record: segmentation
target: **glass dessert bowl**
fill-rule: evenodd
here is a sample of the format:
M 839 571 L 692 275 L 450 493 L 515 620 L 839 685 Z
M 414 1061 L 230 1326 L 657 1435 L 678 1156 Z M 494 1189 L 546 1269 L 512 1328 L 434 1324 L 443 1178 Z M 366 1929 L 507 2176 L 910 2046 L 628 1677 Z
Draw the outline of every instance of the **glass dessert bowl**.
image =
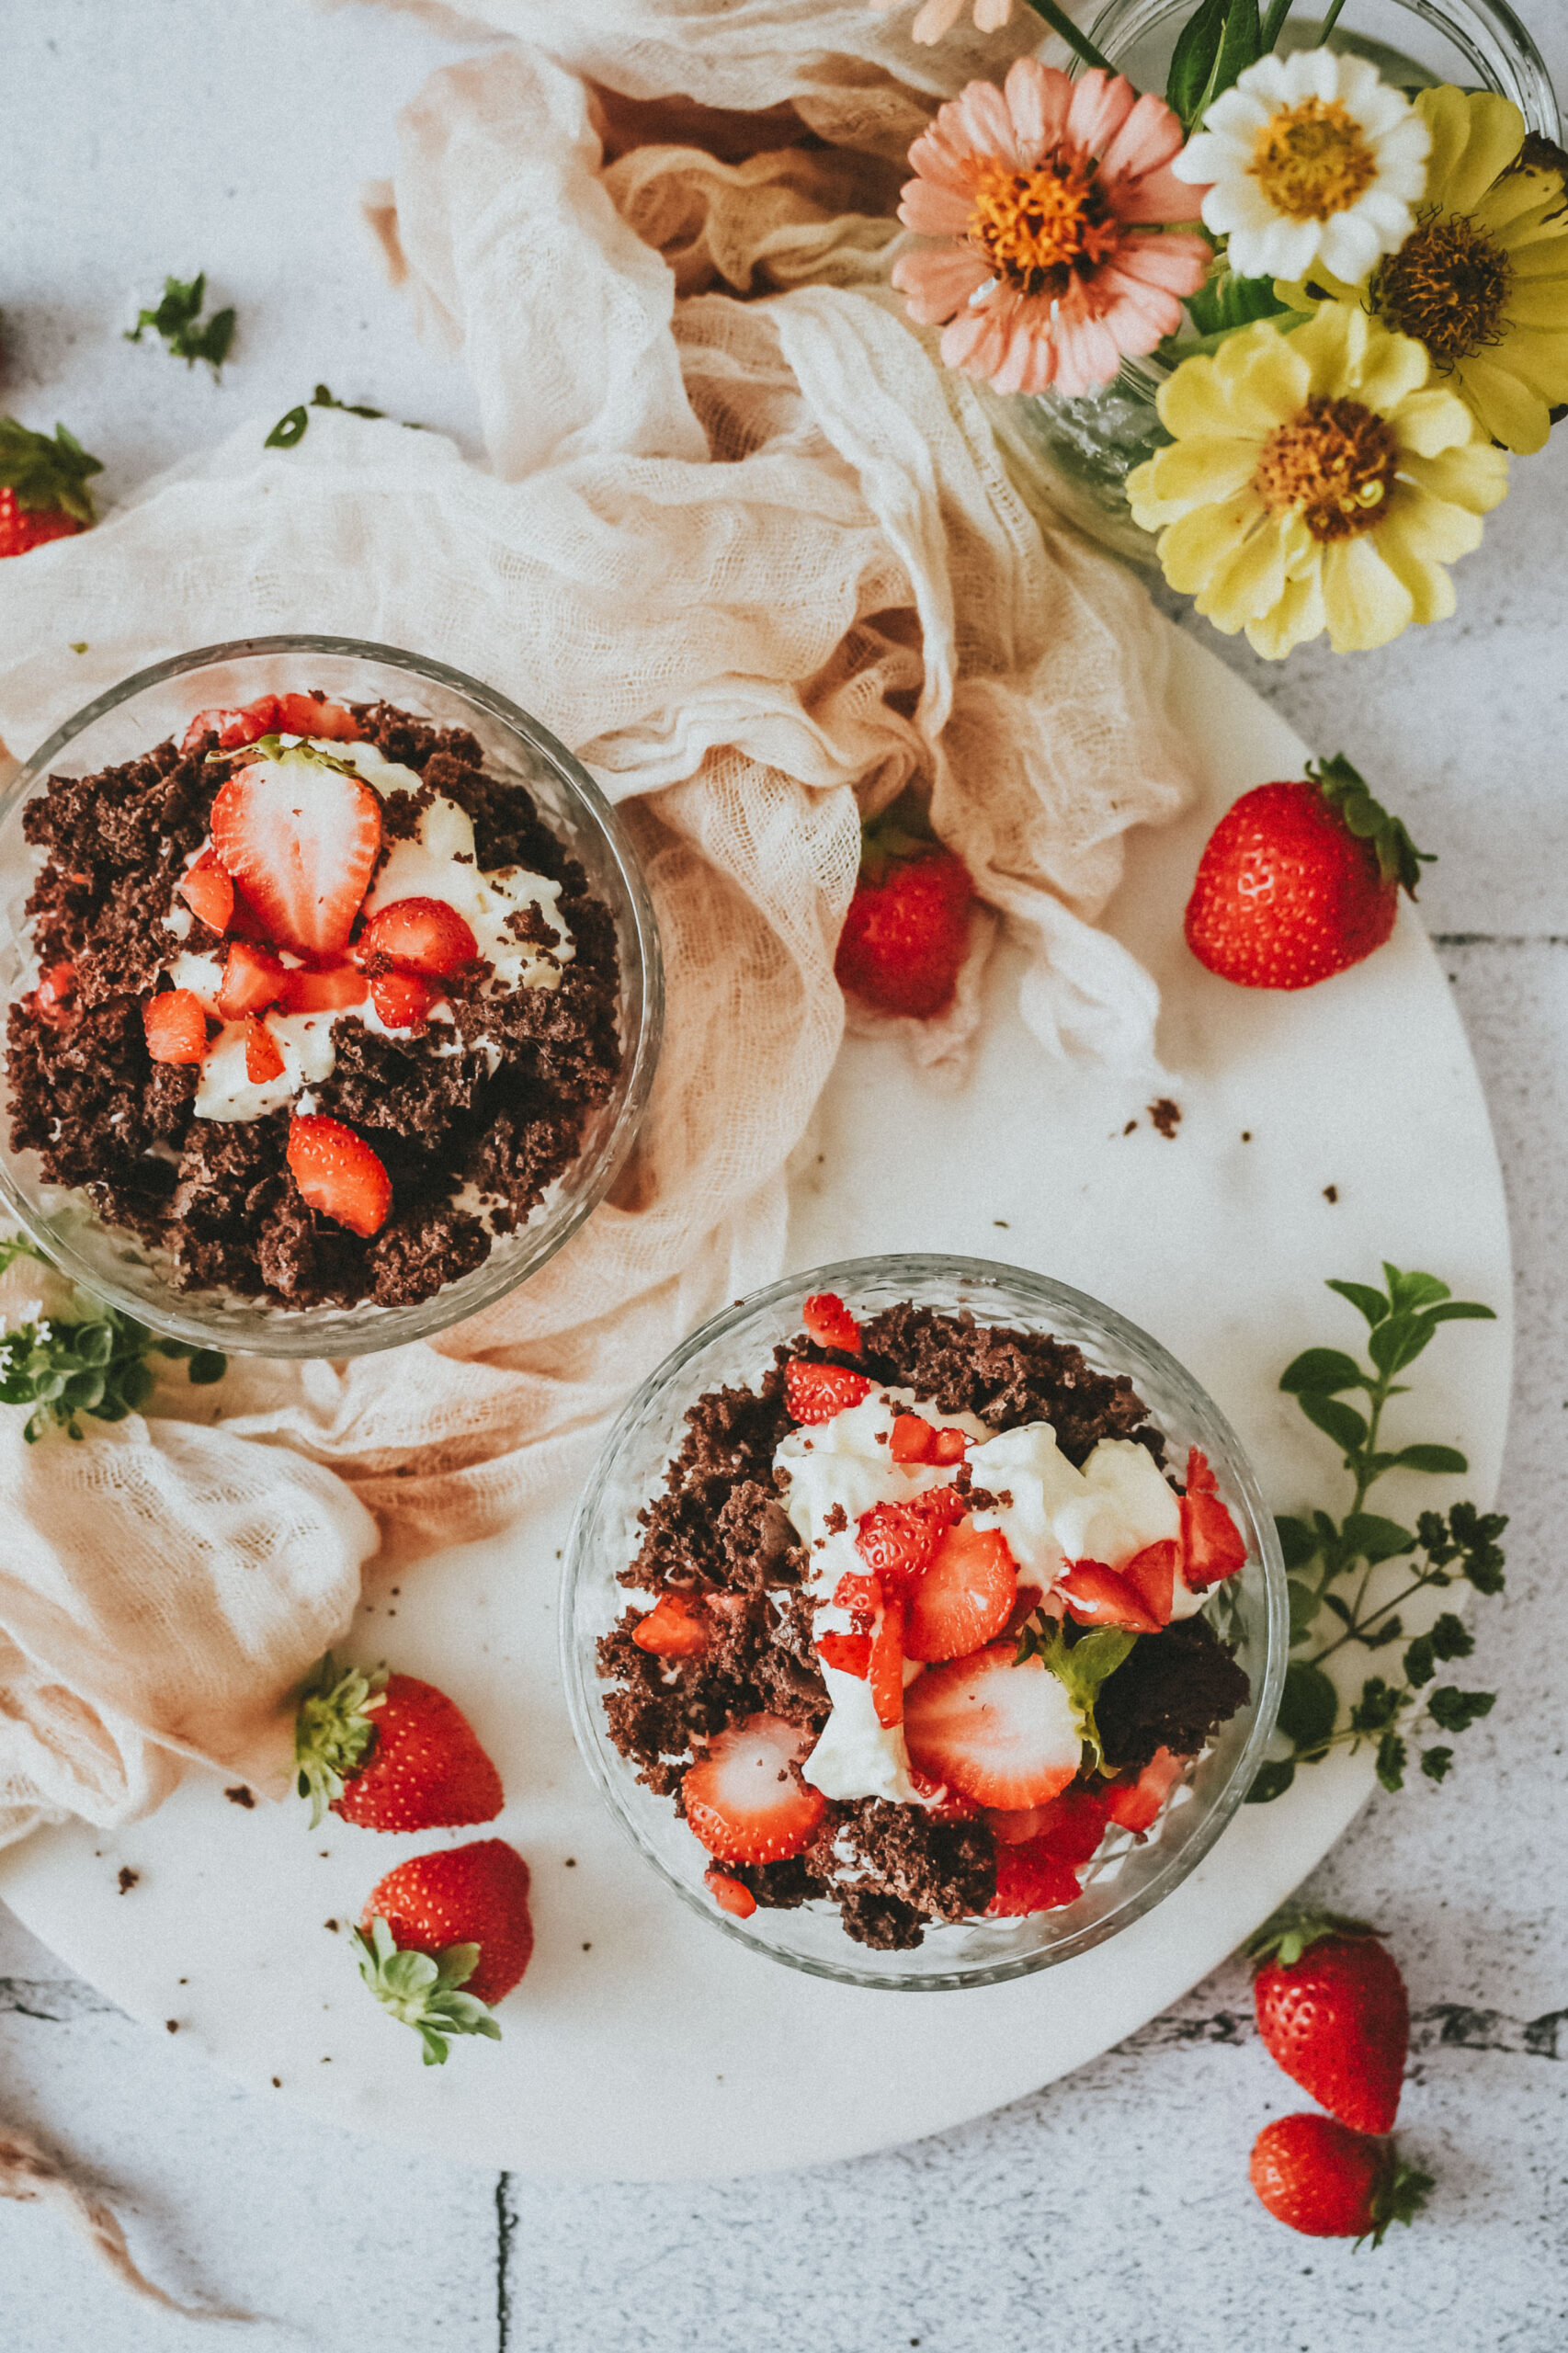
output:
M 139 673 L 76 714 L 26 764 L 0 801 L 0 983 L 8 1026 L 6 1108 L 0 1120 L 0 1203 L 69 1278 L 163 1335 L 206 1347 L 283 1357 L 348 1357 L 428 1336 L 498 1301 L 545 1265 L 605 1196 L 631 1149 L 652 1085 L 663 1018 L 663 972 L 653 906 L 626 831 L 580 765 L 535 719 L 461 672 L 390 647 L 291 635 L 205 648 Z
M 1275 1722 L 1289 1643 L 1285 1581 L 1272 1520 L 1234 1435 L 1190 1375 L 1151 1337 L 1087 1295 L 1017 1267 L 934 1255 L 848 1261 L 792 1276 L 728 1310 L 678 1347 L 630 1401 L 588 1480 L 566 1557 L 562 1618 L 564 1681 L 580 1752 L 621 1827 L 680 1896 L 731 1937 L 796 1968 L 848 1983 L 911 1992 L 991 1984 L 1056 1964 L 1121 1932 L 1167 1895 L 1210 1850 L 1246 1793 Z

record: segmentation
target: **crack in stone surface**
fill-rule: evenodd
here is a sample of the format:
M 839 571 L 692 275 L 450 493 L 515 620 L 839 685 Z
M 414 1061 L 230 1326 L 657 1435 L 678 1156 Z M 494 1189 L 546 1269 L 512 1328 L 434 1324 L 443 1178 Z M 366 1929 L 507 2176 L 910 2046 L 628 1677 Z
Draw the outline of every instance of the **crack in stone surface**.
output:
M 1552 2059 L 1568 2059 L 1568 2008 L 1553 2010 L 1524 2021 L 1499 2011 L 1457 2003 L 1439 2003 L 1412 2014 L 1411 2050 L 1414 2056 L 1438 2049 L 1463 2049 Z M 1237 2045 L 1256 2037 L 1256 2022 L 1250 2012 L 1208 2011 L 1196 2002 L 1178 2004 L 1115 2047 L 1119 2052 L 1138 2052 L 1205 2044 Z
M 0 2014 L 13 2014 L 45 2022 L 67 2022 L 80 2017 L 93 2015 L 124 2016 L 118 2006 L 85 1982 L 74 1980 L 37 1980 L 0 1977 Z

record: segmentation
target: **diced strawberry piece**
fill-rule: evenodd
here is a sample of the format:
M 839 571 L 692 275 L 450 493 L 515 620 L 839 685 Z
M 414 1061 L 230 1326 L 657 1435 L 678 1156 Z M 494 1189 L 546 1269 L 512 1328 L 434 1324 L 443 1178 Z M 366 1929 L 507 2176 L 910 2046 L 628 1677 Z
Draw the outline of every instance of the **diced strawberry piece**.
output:
M 869 1674 L 872 1648 L 871 1635 L 866 1631 L 847 1633 L 829 1631 L 817 1638 L 816 1648 L 824 1665 L 858 1679 L 866 1679 Z
M 39 1017 L 57 1029 L 68 1028 L 75 1017 L 73 1003 L 75 992 L 74 964 L 67 961 L 55 963 L 43 972 L 32 997 L 33 1007 Z
M 1217 1491 L 1217 1483 L 1203 1453 L 1195 1447 L 1189 1452 L 1187 1492 L 1180 1504 L 1184 1578 L 1191 1590 L 1199 1591 L 1233 1574 L 1245 1564 L 1248 1547 Z
M 229 947 L 218 998 L 219 1017 L 228 1023 L 261 1013 L 285 997 L 287 975 L 279 959 L 272 950 L 238 939 Z
M 738 1918 L 744 1919 L 754 1914 L 757 1908 L 756 1899 L 742 1881 L 712 1867 L 704 1873 L 704 1882 L 720 1909 Z
M 797 1423 L 811 1425 L 825 1423 L 842 1411 L 859 1404 L 873 1385 L 862 1373 L 836 1366 L 815 1364 L 801 1358 L 792 1358 L 786 1364 L 784 1384 L 786 1409 Z
M 378 1017 L 391 1030 L 415 1030 L 426 1022 L 431 1008 L 441 995 L 439 985 L 419 974 L 392 970 L 377 972 L 369 981 L 369 995 Z
M 796 1726 L 762 1712 L 719 1733 L 684 1776 L 683 1797 L 688 1824 L 702 1844 L 722 1862 L 762 1863 L 786 1859 L 801 1852 L 811 1842 L 826 1809 L 823 1795 L 801 1779 L 798 1766 L 808 1738 Z
M 317 969 L 290 969 L 284 972 L 280 1002 L 288 1014 L 343 1010 L 364 1002 L 370 985 L 358 967 L 346 961 L 326 962 Z
M 281 732 L 316 739 L 352 741 L 360 739 L 363 731 L 346 706 L 306 693 L 290 693 L 276 699 L 276 716 L 269 724 Z
M 981 1529 L 967 1520 L 945 1529 L 927 1567 L 915 1581 L 909 1595 L 903 1639 L 905 1655 L 927 1663 L 961 1657 L 979 1649 L 1003 1630 L 1011 1613 L 1017 1592 L 1017 1563 L 1000 1529 Z
M 644 1652 L 662 1656 L 691 1656 L 699 1654 L 708 1647 L 708 1635 L 700 1606 L 681 1594 L 666 1591 L 632 1631 L 632 1642 Z
M 905 1609 L 902 1597 L 884 1593 L 882 1610 L 871 1643 L 869 1678 L 873 1707 L 879 1725 L 887 1730 L 902 1722 L 903 1715 L 903 1631 Z
M 1081 1891 L 1077 1870 L 1071 1864 L 1040 1850 L 1033 1840 L 1017 1845 L 998 1847 L 996 1855 L 997 1875 L 996 1893 L 987 1908 L 987 1917 L 1018 1917 L 1065 1906 L 1077 1900 Z
M 1010 1637 L 1016 1636 L 1041 1605 L 1043 1597 L 1040 1588 L 1032 1584 L 1022 1584 L 1017 1586 L 1012 1609 L 1003 1631 L 1004 1636 Z
M 193 863 L 176 888 L 197 919 L 219 933 L 226 931 L 233 915 L 234 901 L 233 882 L 218 860 L 215 853 L 210 847 Z
M 1086 1560 L 1071 1563 L 1059 1582 L 1069 1613 L 1076 1623 L 1091 1626 L 1119 1626 L 1141 1632 L 1158 1631 L 1159 1624 L 1132 1586 L 1122 1576 L 1101 1563 Z
M 1172 1612 L 1180 1549 L 1175 1540 L 1161 1540 L 1139 1552 L 1119 1573 L 1160 1627 L 1169 1623 Z
M 274 940 L 297 949 L 332 955 L 345 949 L 381 847 L 381 803 L 371 790 L 348 773 L 301 754 L 275 764 L 253 760 L 234 768 L 216 795 L 210 819 L 213 845 L 224 868 L 260 915 Z
M 153 1061 L 173 1064 L 198 1064 L 205 1059 L 208 1042 L 206 1016 L 199 998 L 189 990 L 177 989 L 150 997 L 142 1007 L 148 1051 Z
M 281 1075 L 285 1067 L 284 1060 L 276 1040 L 262 1021 L 253 1016 L 247 1017 L 245 1025 L 245 1065 L 247 1080 L 253 1085 L 263 1085 Z
M 1034 1811 L 1034 1826 L 1029 1838 L 1040 1852 L 1074 1865 L 1081 1865 L 1093 1859 L 1104 1838 L 1108 1813 L 1107 1797 L 1074 1784 L 1045 1806 Z
M 899 1414 L 894 1420 L 889 1440 L 889 1454 L 893 1461 L 903 1464 L 922 1462 L 929 1459 L 936 1433 L 931 1424 L 919 1415 L 912 1414 Z
M 971 1441 L 964 1432 L 953 1427 L 944 1427 L 935 1431 L 928 1457 L 933 1463 L 942 1466 L 955 1465 L 962 1461 Z
M 1110 1820 L 1136 1834 L 1145 1832 L 1158 1816 L 1172 1789 L 1186 1772 L 1187 1761 L 1162 1747 L 1132 1783 L 1113 1785 L 1104 1792 Z
M 866 1631 L 881 1603 L 881 1586 L 875 1575 L 846 1573 L 839 1578 L 832 1597 L 833 1606 L 851 1611 L 857 1618 L 864 1616 L 867 1621 Z
M 851 1353 L 858 1352 L 861 1345 L 860 1327 L 837 1295 L 830 1293 L 810 1295 L 804 1302 L 801 1313 L 802 1324 L 810 1338 L 821 1347 Z
M 1214 1493 L 1218 1491 L 1218 1482 L 1202 1450 L 1195 1446 L 1189 1449 L 1185 1484 L 1188 1493 L 1206 1492 Z
M 198 749 L 208 733 L 216 735 L 219 750 L 236 750 L 276 730 L 279 724 L 278 699 L 265 696 L 250 705 L 243 708 L 212 708 L 200 711 L 191 719 L 181 743 L 182 753 Z
M 402 969 L 431 978 L 449 978 L 479 953 L 474 934 L 465 918 L 446 901 L 431 897 L 414 896 L 384 905 L 368 921 L 358 946 L 360 957 L 381 956 Z
M 933 1665 L 912 1683 L 904 1698 L 905 1733 L 912 1763 L 922 1772 L 980 1803 L 1011 1811 L 1048 1803 L 1078 1775 L 1082 1754 L 1081 1733 L 1062 1683 L 1037 1658 L 1017 1663 L 1013 1645 L 995 1642 L 971 1656 Z
M 910 1778 L 930 1816 L 939 1821 L 974 1820 L 981 1811 L 971 1802 L 941 1781 L 936 1781 L 912 1768 Z
M 905 1503 L 879 1503 L 860 1517 L 855 1547 L 886 1586 L 890 1581 L 906 1585 L 927 1570 L 947 1530 L 964 1516 L 964 1499 L 951 1486 L 931 1490 Z
M 295 1115 L 290 1123 L 286 1158 L 301 1195 L 312 1208 L 366 1238 L 381 1230 L 392 1203 L 392 1185 L 385 1167 L 371 1147 L 350 1129 L 324 1114 Z

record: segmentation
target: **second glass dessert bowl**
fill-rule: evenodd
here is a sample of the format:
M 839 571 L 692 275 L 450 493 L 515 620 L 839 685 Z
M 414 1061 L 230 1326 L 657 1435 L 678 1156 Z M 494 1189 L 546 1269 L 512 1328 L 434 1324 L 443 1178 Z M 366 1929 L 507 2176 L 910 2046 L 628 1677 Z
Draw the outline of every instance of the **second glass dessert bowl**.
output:
M 724 1934 L 790 1966 L 846 1983 L 902 1991 L 945 1990 L 993 1984 L 1043 1969 L 1085 1952 L 1129 1928 L 1175 1890 L 1215 1843 L 1244 1797 L 1274 1726 L 1289 1646 L 1285 1579 L 1272 1518 L 1235 1435 L 1197 1382 L 1157 1341 L 1107 1306 L 1065 1285 L 1013 1267 L 951 1256 L 919 1256 L 847 1261 L 796 1274 L 735 1305 L 685 1341 L 646 1381 L 618 1419 L 586 1485 L 566 1558 L 562 1610 L 562 1666 L 577 1745 L 597 1786 L 630 1839 L 682 1898 Z M 1249 1697 L 1217 1733 L 1142 1839 L 1115 1828 L 1087 1870 L 1077 1901 L 1022 1916 L 928 1925 L 915 1949 L 880 1951 L 851 1941 L 834 1903 L 813 1899 L 790 1909 L 760 1907 L 743 1918 L 717 1907 L 705 1874 L 715 1865 L 669 1799 L 650 1791 L 610 1735 L 597 1648 L 633 1597 L 617 1579 L 635 1558 L 646 1532 L 639 1516 L 664 1489 L 665 1467 L 680 1450 L 689 1411 L 716 1391 L 755 1386 L 779 1349 L 800 1336 L 802 1301 L 812 1293 L 835 1293 L 859 1322 L 902 1303 L 1051 1337 L 1078 1348 L 1096 1372 L 1128 1376 L 1178 1467 L 1195 1447 L 1206 1457 L 1248 1555 L 1211 1610 L 1248 1681 Z

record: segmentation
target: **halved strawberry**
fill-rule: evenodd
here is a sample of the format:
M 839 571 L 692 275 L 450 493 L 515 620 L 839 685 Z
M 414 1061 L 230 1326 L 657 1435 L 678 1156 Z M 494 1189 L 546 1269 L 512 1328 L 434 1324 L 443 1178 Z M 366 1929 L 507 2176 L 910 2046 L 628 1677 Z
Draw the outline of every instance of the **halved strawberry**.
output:
M 1160 1627 L 1170 1623 L 1181 1549 L 1175 1540 L 1161 1540 L 1142 1549 L 1119 1573 Z
M 232 772 L 214 800 L 210 821 L 213 844 L 222 865 L 263 917 L 274 940 L 297 949 L 336 955 L 346 947 L 381 847 L 380 801 L 369 787 L 323 756 L 291 750 L 274 761 L 251 760 Z
M 283 1008 L 288 1014 L 341 1010 L 363 1003 L 370 986 L 362 972 L 347 961 L 327 961 L 317 969 L 290 969 L 284 972 L 280 1000 Z
M 801 1358 L 791 1358 L 785 1367 L 784 1391 L 786 1409 L 797 1423 L 813 1425 L 824 1423 L 861 1402 L 873 1385 L 864 1374 L 844 1368 L 812 1363 Z
M 199 999 L 190 990 L 177 989 L 150 997 L 143 1005 L 143 1019 L 149 1054 L 153 1061 L 172 1064 L 198 1064 L 205 1059 L 208 1043 L 206 1015 Z
M 1217 1483 L 1202 1451 L 1195 1447 L 1189 1450 L 1186 1494 L 1180 1501 L 1184 1575 L 1190 1589 L 1199 1591 L 1239 1571 L 1246 1562 L 1247 1547 L 1230 1513 L 1217 1494 Z
M 904 1699 L 903 1670 L 905 1605 L 901 1596 L 884 1593 L 881 1613 L 872 1639 L 868 1679 L 878 1724 L 889 1730 L 903 1721 Z
M 325 1115 L 309 1114 L 291 1118 L 286 1157 L 300 1194 L 312 1208 L 366 1238 L 381 1230 L 392 1205 L 392 1186 L 386 1169 L 371 1147 L 351 1130 Z
M 892 1460 L 902 1464 L 924 1462 L 928 1459 L 937 1434 L 933 1426 L 917 1414 L 901 1413 L 894 1419 L 889 1440 L 889 1452 Z
M 1091 1626 L 1119 1625 L 1140 1632 L 1158 1631 L 1160 1623 L 1125 1578 L 1100 1562 L 1084 1560 L 1071 1563 L 1058 1582 L 1069 1613 L 1076 1623 Z
M 920 1771 L 984 1805 L 1012 1810 L 1045 1804 L 1076 1778 L 1083 1750 L 1079 1728 L 1062 1683 L 1037 1657 L 1018 1663 L 1012 1644 L 994 1643 L 971 1656 L 931 1666 L 909 1687 L 904 1704 L 905 1734 L 911 1759 Z
M 699 1840 L 721 1862 L 763 1863 L 790 1859 L 810 1844 L 826 1809 L 824 1796 L 800 1778 L 799 1760 L 810 1739 L 799 1728 L 767 1713 L 758 1713 L 719 1733 L 684 1776 L 683 1797 L 688 1824 Z
M 416 1029 L 426 1022 L 431 1008 L 442 994 L 438 984 L 416 973 L 390 970 L 377 972 L 369 981 L 369 994 L 378 1017 L 386 1029 L 398 1031 Z
M 1110 1820 L 1128 1830 L 1139 1833 L 1146 1831 L 1157 1817 L 1170 1791 L 1186 1772 L 1188 1761 L 1162 1747 L 1132 1783 L 1113 1785 L 1104 1792 Z
M 1049 1909 L 1062 1908 L 1076 1901 L 1081 1892 L 1077 1870 L 1070 1863 L 1041 1849 L 1034 1840 L 1017 1845 L 998 1847 L 996 1854 L 997 1877 L 996 1893 L 986 1911 L 989 1917 L 1020 1917 Z
M 199 748 L 206 735 L 216 735 L 219 750 L 236 750 L 276 730 L 280 722 L 278 699 L 267 695 L 243 708 L 210 708 L 198 712 L 189 722 L 181 744 L 181 751 L 188 753 Z
M 837 1671 L 863 1680 L 869 1677 L 872 1650 L 871 1635 L 867 1631 L 846 1633 L 829 1631 L 817 1638 L 816 1648 L 824 1665 Z
M 1000 1529 L 981 1529 L 965 1520 L 944 1530 L 928 1565 L 915 1582 L 908 1597 L 903 1640 L 904 1654 L 920 1662 L 937 1662 L 967 1655 L 1000 1634 L 1012 1611 L 1017 1590 L 1017 1563 Z
M 912 1768 L 910 1779 L 929 1815 L 938 1821 L 975 1820 L 982 1811 L 971 1802 L 942 1781 L 934 1779 Z
M 699 1606 L 681 1594 L 666 1591 L 632 1631 L 632 1643 L 647 1653 L 662 1656 L 698 1656 L 708 1645 L 708 1634 Z
M 277 1040 L 262 1021 L 252 1015 L 246 1018 L 244 1049 L 246 1078 L 253 1085 L 264 1085 L 282 1074 L 285 1065 Z
M 280 731 L 310 738 L 346 741 L 359 740 L 362 731 L 347 707 L 310 693 L 289 693 L 276 699 L 276 716 L 269 725 Z
M 954 1466 L 962 1461 L 971 1441 L 967 1434 L 954 1427 L 943 1427 L 936 1430 L 927 1460 L 939 1466 Z
M 176 892 L 199 920 L 220 933 L 226 931 L 233 916 L 234 902 L 233 883 L 210 847 L 199 856 L 176 885 Z
M 851 1353 L 858 1352 L 861 1343 L 860 1327 L 837 1295 L 830 1293 L 810 1295 L 803 1302 L 801 1318 L 809 1337 L 821 1347 Z
M 856 1538 L 856 1549 L 881 1581 L 884 1592 L 890 1583 L 905 1586 L 927 1571 L 948 1529 L 961 1518 L 966 1507 L 963 1498 L 950 1486 L 930 1490 L 908 1502 L 880 1502 L 861 1516 Z
M 476 938 L 465 918 L 447 902 L 432 897 L 414 896 L 382 906 L 368 922 L 358 945 L 361 957 L 382 956 L 403 970 L 432 978 L 448 978 L 478 955 Z
M 245 940 L 235 940 L 229 947 L 218 998 L 219 1017 L 228 1023 L 261 1013 L 284 997 L 287 975 L 278 957 L 269 949 Z
M 757 1908 L 756 1900 L 743 1881 L 710 1867 L 704 1874 L 704 1883 L 720 1909 L 738 1918 L 748 1918 Z

